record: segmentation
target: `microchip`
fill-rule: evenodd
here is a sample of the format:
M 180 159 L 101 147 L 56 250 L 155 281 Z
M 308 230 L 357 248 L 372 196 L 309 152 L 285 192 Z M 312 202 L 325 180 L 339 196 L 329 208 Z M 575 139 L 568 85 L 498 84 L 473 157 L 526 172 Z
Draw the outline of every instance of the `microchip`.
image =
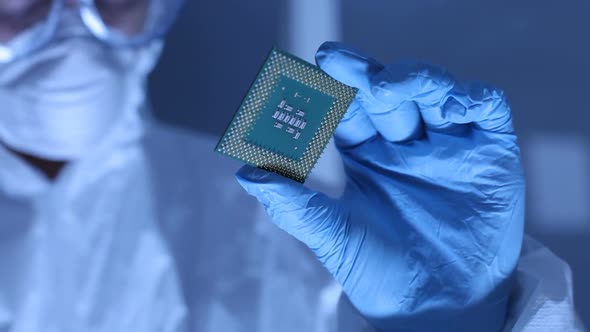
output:
M 357 90 L 333 79 L 319 68 L 284 51 L 274 48 L 270 53 L 238 110 L 216 147 L 217 152 L 263 169 L 272 171 L 300 182 L 304 182 L 319 158 L 336 128 L 356 94 Z

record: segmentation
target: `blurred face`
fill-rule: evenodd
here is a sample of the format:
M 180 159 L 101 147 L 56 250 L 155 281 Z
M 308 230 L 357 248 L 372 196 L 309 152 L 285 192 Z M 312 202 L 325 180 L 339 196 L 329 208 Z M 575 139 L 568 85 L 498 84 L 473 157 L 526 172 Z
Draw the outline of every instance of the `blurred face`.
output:
M 0 43 L 4 43 L 8 42 L 17 35 L 37 23 L 47 18 L 53 2 L 52 0 L 0 0 Z M 132 36 L 141 32 L 150 0 L 96 0 L 95 4 L 105 24 L 114 29 L 128 36 Z M 65 0 L 67 6 L 74 7 L 77 1 L 71 0 Z
M 141 127 L 137 114 L 145 99 L 145 79 L 156 63 L 162 48 L 162 39 L 178 13 L 183 0 L 0 0 L 0 103 L 2 107 L 0 114 L 0 143 L 15 151 L 46 161 L 68 161 L 77 160 L 96 147 L 121 122 L 140 129 L 126 131 L 117 135 L 136 138 Z

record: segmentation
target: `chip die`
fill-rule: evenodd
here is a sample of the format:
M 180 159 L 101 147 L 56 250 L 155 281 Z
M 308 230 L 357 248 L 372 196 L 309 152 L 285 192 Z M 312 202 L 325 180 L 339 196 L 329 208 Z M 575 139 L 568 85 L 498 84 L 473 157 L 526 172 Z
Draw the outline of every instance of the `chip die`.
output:
M 215 150 L 220 153 L 266 170 L 272 171 L 303 183 L 313 168 L 337 126 L 358 91 L 333 79 L 317 67 L 284 51 L 274 48 L 269 54 L 256 79 L 218 144 Z

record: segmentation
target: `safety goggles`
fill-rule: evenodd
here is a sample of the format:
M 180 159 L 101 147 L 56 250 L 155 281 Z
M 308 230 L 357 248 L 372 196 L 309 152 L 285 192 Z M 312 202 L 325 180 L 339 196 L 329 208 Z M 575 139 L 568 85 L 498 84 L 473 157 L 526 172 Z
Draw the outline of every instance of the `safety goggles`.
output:
M 85 35 L 90 35 L 111 46 L 118 47 L 139 47 L 146 44 L 155 39 L 163 37 L 172 24 L 184 0 L 0 0 L 0 65 L 8 63 L 32 53 L 55 40 Z

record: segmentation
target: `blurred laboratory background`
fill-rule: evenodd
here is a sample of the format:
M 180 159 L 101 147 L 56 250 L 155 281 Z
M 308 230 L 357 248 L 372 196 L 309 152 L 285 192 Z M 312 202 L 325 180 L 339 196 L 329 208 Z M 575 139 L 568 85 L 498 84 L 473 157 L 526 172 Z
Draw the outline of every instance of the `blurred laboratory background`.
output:
M 527 231 L 568 262 L 572 269 L 577 310 L 586 326 L 590 325 L 590 251 L 590 105 L 587 101 L 590 91 L 590 0 L 531 0 L 511 1 L 433 0 L 411 1 L 373 0 L 237 0 L 188 1 L 180 19 L 171 33 L 162 62 L 152 77 L 150 87 L 156 116 L 163 121 L 219 137 L 231 119 L 270 48 L 276 45 L 311 61 L 315 50 L 324 40 L 341 40 L 367 52 L 384 63 L 406 58 L 417 58 L 447 67 L 457 78 L 482 80 L 502 88 L 509 97 L 522 150 L 527 177 Z M 339 168 L 337 154 L 331 149 L 314 175 L 314 181 L 325 181 L 336 187 L 342 173 L 325 171 Z

